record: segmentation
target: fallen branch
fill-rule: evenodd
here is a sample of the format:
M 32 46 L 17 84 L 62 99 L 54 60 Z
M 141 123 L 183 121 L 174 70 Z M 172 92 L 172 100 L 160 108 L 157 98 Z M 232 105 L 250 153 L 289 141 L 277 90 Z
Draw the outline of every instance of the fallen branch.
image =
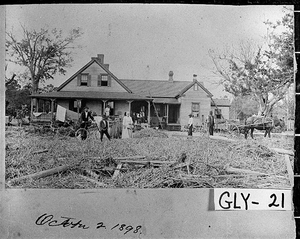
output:
M 58 173 L 63 172 L 70 169 L 74 167 L 76 165 L 63 165 L 65 166 L 61 166 L 51 169 L 47 170 L 32 174 L 24 176 L 20 176 L 22 177 L 12 179 L 8 182 L 9 184 L 26 179 L 36 179 L 45 177 Z
M 286 154 L 292 156 L 294 156 L 294 152 L 292 150 L 288 150 L 279 148 L 270 148 L 270 150 L 272 150 L 278 153 L 282 154 Z
M 33 154 L 37 154 L 44 153 L 50 151 L 47 149 L 45 150 L 35 151 L 31 153 Z
M 148 163 L 153 164 L 173 164 L 177 162 L 175 161 L 164 161 L 152 160 L 148 161 L 138 160 L 119 160 L 120 163 L 125 163 L 140 164 L 150 164 Z
M 77 176 L 79 176 L 87 181 L 91 182 L 92 183 L 96 184 L 101 187 L 106 187 L 107 185 L 103 183 L 96 180 L 90 178 L 80 174 Z
M 227 166 L 226 168 L 225 166 L 225 170 L 227 173 L 240 174 L 251 174 L 264 176 L 268 176 L 270 174 L 267 174 L 255 171 L 243 169 L 235 168 Z

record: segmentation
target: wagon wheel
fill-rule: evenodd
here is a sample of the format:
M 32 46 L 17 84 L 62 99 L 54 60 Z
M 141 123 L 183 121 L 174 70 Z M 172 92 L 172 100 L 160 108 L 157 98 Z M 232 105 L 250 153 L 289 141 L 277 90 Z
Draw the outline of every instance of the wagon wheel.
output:
M 83 128 L 79 128 L 75 133 L 75 137 L 80 140 L 82 140 L 82 135 L 86 135 L 86 138 L 88 138 L 89 134 L 88 130 L 87 130 Z
M 239 137 L 239 136 L 241 132 L 240 128 L 236 125 L 230 125 L 230 129 L 229 133 L 233 136 L 235 137 Z

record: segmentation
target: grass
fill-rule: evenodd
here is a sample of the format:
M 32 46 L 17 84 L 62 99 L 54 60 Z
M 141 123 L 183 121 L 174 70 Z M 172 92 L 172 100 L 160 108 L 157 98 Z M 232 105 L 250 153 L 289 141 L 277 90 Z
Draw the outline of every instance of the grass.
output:
M 293 146 L 293 140 L 276 138 L 266 139 L 259 137 L 255 140 L 245 140 L 241 137 L 238 141 L 231 142 L 211 139 L 207 137 L 166 137 L 171 134 L 158 131 L 150 130 L 138 132 L 135 138 L 127 139 L 114 139 L 110 142 L 105 138 L 102 143 L 98 137 L 83 141 L 70 137 L 61 137 L 28 133 L 22 128 L 8 127 L 6 131 L 6 143 L 8 147 L 6 151 L 6 181 L 23 176 L 64 165 L 68 165 L 81 162 L 80 167 L 50 176 L 34 180 L 27 179 L 6 186 L 13 188 L 95 188 L 99 186 L 79 176 L 84 168 L 97 173 L 98 180 L 104 183 L 103 187 L 112 188 L 181 188 L 186 187 L 193 188 L 210 187 L 267 188 L 290 188 L 285 162 L 282 155 L 276 154 L 268 149 L 268 147 L 282 147 L 290 150 Z M 186 167 L 177 169 L 167 166 L 157 168 L 149 167 L 144 168 L 128 165 L 129 170 L 121 172 L 117 178 L 113 179 L 109 173 L 100 173 L 99 168 L 106 166 L 116 166 L 111 158 L 129 156 L 144 155 L 148 160 L 179 161 L 185 155 L 187 161 L 191 163 L 190 173 Z M 237 168 L 246 169 L 268 174 L 268 176 L 229 176 L 225 169 L 226 165 Z M 36 154 L 34 152 L 47 149 L 46 153 Z

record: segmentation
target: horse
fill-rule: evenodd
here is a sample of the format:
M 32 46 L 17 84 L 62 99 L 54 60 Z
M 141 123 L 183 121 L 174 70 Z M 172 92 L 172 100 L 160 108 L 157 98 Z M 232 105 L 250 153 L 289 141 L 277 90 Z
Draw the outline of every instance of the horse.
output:
M 253 140 L 253 133 L 254 129 L 261 130 L 265 130 L 264 136 L 265 138 L 268 134 L 269 139 L 271 137 L 270 134 L 273 128 L 280 126 L 281 128 L 284 127 L 284 121 L 282 120 L 280 120 L 276 117 L 272 118 L 270 117 L 256 116 L 252 116 L 248 118 L 247 118 L 245 122 L 244 132 L 245 136 L 245 139 L 247 139 L 247 136 L 250 129 L 250 135 Z

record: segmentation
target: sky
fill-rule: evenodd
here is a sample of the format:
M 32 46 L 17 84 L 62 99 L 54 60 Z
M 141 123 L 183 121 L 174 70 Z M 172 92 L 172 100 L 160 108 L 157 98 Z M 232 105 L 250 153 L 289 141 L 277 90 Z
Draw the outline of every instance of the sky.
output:
M 198 76 L 198 80 L 204 82 L 205 87 L 217 98 L 228 94 L 223 91 L 223 87 L 216 84 L 220 78 L 214 72 L 214 66 L 208 54 L 209 49 L 220 51 L 226 47 L 236 47 L 241 41 L 251 40 L 257 43 L 264 43 L 263 37 L 267 32 L 267 27 L 263 22 L 267 20 L 274 21 L 281 19 L 283 6 L 269 5 L 236 6 L 208 5 L 168 4 L 69 4 L 17 5 L 6 6 L 6 30 L 21 34 L 21 24 L 27 28 L 36 30 L 57 28 L 67 32 L 79 26 L 84 33 L 77 41 L 82 47 L 74 50 L 73 55 L 74 61 L 65 75 L 58 75 L 45 83 L 58 86 L 66 80 L 98 54 L 104 54 L 104 63 L 110 64 L 109 69 L 114 75 L 121 79 L 160 80 L 167 80 L 169 71 L 174 71 L 174 80 L 187 81 L 192 81 L 194 73 Z M 15 66 L 9 64 L 9 71 L 16 71 Z

